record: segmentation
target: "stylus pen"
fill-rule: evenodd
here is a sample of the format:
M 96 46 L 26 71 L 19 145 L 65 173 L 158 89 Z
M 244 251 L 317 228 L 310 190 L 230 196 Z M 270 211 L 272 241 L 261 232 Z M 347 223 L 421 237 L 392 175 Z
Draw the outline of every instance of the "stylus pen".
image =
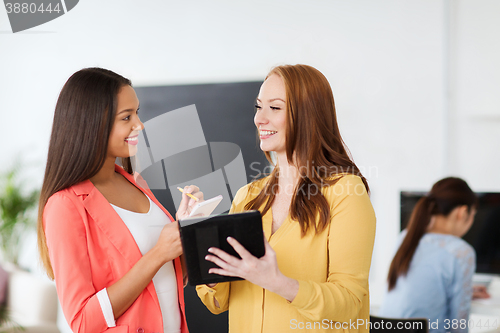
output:
M 195 200 L 195 201 L 199 201 L 199 199 L 191 194 L 189 193 L 185 193 L 187 196 Z M 182 188 L 178 187 L 176 188 L 183 193 L 184 193 L 184 190 Z

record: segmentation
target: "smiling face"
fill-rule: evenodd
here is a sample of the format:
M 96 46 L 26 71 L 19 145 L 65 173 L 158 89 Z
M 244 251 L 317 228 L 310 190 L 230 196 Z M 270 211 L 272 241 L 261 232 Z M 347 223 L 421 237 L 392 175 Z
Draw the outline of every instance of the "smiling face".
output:
M 125 158 L 137 154 L 138 134 L 144 127 L 138 116 L 139 101 L 133 88 L 129 85 L 125 85 L 120 90 L 117 96 L 117 110 L 113 126 L 109 136 L 108 149 L 108 156 L 113 158 L 120 157 Z
M 282 154 L 286 152 L 286 121 L 287 117 L 286 102 L 286 93 L 283 81 L 278 75 L 273 74 L 265 80 L 260 89 L 256 102 L 256 113 L 254 118 L 254 122 L 259 132 L 260 144 L 260 148 L 266 152 L 273 151 L 278 154 Z

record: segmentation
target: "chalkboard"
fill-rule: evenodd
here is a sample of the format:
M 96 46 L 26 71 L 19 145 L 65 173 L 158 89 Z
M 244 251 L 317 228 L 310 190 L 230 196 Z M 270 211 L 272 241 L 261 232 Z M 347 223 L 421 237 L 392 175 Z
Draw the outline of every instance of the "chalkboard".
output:
M 164 86 L 134 87 L 140 102 L 140 117 L 143 123 L 147 123 L 154 118 L 179 109 L 194 105 L 207 143 L 232 143 L 234 147 L 240 147 L 246 174 L 246 183 L 260 177 L 260 173 L 268 171 L 268 162 L 260 149 L 255 125 L 253 121 L 255 100 L 262 82 L 239 82 L 232 83 Z M 187 286 L 185 290 L 186 314 L 190 333 L 223 332 L 228 332 L 228 317 L 226 312 L 217 316 L 210 313 L 198 298 L 194 287 Z M 167 189 L 151 189 L 158 199 L 173 215 L 176 210 L 171 191 Z M 189 125 L 181 130 L 187 138 L 190 134 Z M 145 131 L 145 140 L 148 146 L 148 126 Z M 179 141 L 174 142 L 164 142 L 165 145 L 176 145 Z M 231 198 L 236 194 L 235 189 L 229 191 Z M 183 140 L 183 134 L 177 140 Z M 196 147 L 198 151 L 204 147 Z M 162 160 L 164 171 L 166 166 Z

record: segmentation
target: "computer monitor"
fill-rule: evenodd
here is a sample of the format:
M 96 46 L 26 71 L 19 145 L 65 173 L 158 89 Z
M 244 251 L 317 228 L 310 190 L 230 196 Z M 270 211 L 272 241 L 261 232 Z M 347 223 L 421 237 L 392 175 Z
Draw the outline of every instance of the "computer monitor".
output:
M 470 230 L 462 238 L 475 248 L 477 258 L 476 263 L 476 273 L 493 274 L 500 275 L 500 193 L 483 192 L 477 193 L 479 201 L 474 222 Z M 426 195 L 426 192 L 406 191 L 401 191 L 400 201 L 401 205 L 401 231 L 407 226 L 414 207 L 419 199 Z

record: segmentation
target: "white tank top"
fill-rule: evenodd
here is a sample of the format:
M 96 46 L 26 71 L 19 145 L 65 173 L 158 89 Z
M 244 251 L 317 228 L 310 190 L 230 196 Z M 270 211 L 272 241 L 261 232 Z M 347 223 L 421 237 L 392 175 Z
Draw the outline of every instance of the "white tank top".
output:
M 135 240 L 142 254 L 143 255 L 153 248 L 157 242 L 163 226 L 171 222 L 167 215 L 148 197 L 150 208 L 148 213 L 138 213 L 123 209 L 112 204 L 111 205 L 121 218 L 128 228 Z M 163 319 L 164 329 L 164 333 L 180 333 L 181 318 L 178 299 L 177 284 L 173 261 L 169 261 L 159 269 L 157 273 L 153 278 L 153 283 L 158 297 Z

